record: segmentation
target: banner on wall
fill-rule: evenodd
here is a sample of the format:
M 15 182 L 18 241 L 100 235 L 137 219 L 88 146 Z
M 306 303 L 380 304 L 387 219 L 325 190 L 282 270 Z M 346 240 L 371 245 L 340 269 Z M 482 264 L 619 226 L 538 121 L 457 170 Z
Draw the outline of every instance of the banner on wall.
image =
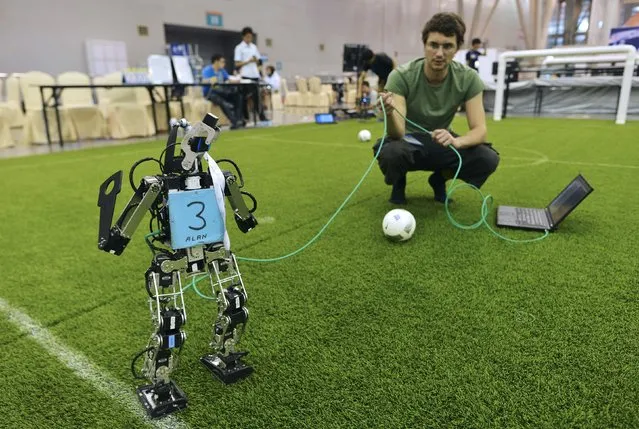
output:
M 620 27 L 611 29 L 609 40 L 609 45 L 632 45 L 639 49 L 639 26 L 635 27 Z
M 187 44 L 170 44 L 170 55 L 173 56 L 188 56 L 189 52 Z
M 223 17 L 222 13 L 214 11 L 209 11 L 207 12 L 206 13 L 206 20 L 207 26 L 214 27 L 223 27 Z

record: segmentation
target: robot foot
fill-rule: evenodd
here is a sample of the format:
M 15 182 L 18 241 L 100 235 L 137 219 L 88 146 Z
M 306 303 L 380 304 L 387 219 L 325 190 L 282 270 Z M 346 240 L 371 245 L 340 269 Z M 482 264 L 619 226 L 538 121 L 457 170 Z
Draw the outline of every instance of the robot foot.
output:
M 137 388 L 138 398 L 144 407 L 150 418 L 158 418 L 183 409 L 187 407 L 187 399 L 185 394 L 172 380 L 167 384 L 148 385 Z
M 205 355 L 200 359 L 203 365 L 208 369 L 221 381 L 226 384 L 230 384 L 235 382 L 248 376 L 253 372 L 253 368 L 245 364 L 241 360 L 242 357 L 248 354 L 248 352 L 240 352 L 236 353 L 232 353 L 225 357 L 218 355 Z

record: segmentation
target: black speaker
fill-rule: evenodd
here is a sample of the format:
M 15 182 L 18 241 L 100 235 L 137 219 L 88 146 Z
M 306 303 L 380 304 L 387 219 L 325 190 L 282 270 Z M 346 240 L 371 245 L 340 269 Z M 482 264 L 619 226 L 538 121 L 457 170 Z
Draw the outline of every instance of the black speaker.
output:
M 355 72 L 363 66 L 363 61 L 362 57 L 365 49 L 368 49 L 368 45 L 356 44 L 345 44 L 343 54 L 343 72 Z

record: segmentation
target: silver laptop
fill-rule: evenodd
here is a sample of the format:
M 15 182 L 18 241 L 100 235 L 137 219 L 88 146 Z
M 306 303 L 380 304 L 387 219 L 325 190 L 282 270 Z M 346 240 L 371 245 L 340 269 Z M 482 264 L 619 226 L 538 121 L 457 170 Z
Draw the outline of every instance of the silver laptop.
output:
M 544 231 L 554 231 L 563 220 L 594 190 L 582 175 L 577 175 L 546 208 L 526 208 L 507 206 L 499 206 L 497 212 L 497 217 L 496 222 L 497 226 L 524 229 Z

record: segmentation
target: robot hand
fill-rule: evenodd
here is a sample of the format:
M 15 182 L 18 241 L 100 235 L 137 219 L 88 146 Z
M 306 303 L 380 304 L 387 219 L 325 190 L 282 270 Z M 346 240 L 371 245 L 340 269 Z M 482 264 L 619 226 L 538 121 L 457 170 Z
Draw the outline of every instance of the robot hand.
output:
M 203 120 L 191 126 L 183 119 L 179 124 L 187 130 L 185 134 L 181 145 L 181 149 L 184 153 L 184 157 L 181 163 L 182 168 L 186 171 L 191 171 L 196 159 L 200 159 L 209 150 L 212 143 L 216 140 L 220 133 L 220 129 L 217 125 L 218 121 L 217 117 L 209 113 L 207 113 Z

